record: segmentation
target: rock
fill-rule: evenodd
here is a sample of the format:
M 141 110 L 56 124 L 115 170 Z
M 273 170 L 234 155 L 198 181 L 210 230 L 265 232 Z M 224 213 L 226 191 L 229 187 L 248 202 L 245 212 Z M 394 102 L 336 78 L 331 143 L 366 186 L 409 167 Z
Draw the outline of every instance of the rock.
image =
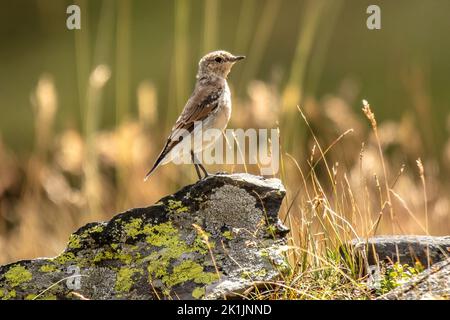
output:
M 239 294 L 257 283 L 276 279 L 287 266 L 284 254 L 287 230 L 278 219 L 278 211 L 286 191 L 278 179 L 266 179 L 246 174 L 218 174 L 183 188 L 175 194 L 163 198 L 153 206 L 133 209 L 117 215 L 110 222 L 98 222 L 87 224 L 71 235 L 66 250 L 57 257 L 21 261 L 0 267 L 0 299 L 201 299 L 218 299 Z
M 398 235 L 400 236 L 380 236 L 369 238 L 368 240 L 362 239 L 355 239 L 350 242 L 350 247 L 353 247 L 363 258 L 368 257 L 366 262 L 370 266 L 377 265 L 377 261 L 391 261 L 396 262 L 398 261 L 402 264 L 407 264 L 414 266 L 415 262 L 419 261 L 424 267 L 428 267 L 428 260 L 432 264 L 445 260 L 450 255 L 450 236 L 443 237 L 423 236 L 410 235 L 408 236 Z
M 401 286 L 378 298 L 381 300 L 413 300 L 446 299 L 450 299 L 450 259 L 437 263 L 432 266 Z

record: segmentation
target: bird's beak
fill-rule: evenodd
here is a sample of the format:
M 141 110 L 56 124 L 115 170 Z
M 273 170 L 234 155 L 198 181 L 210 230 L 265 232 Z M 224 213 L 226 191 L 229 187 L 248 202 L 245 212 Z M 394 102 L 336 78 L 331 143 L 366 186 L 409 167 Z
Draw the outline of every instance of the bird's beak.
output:
M 231 61 L 234 62 L 235 62 L 245 59 L 245 56 L 233 56 L 235 57 L 231 58 Z

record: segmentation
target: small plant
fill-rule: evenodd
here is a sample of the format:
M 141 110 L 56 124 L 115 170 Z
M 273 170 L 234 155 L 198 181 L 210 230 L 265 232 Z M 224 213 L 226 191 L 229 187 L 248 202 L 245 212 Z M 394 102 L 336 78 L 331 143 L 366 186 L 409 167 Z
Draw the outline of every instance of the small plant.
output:
M 410 280 L 411 278 L 420 273 L 424 270 L 423 265 L 419 262 L 415 263 L 414 268 L 406 264 L 401 264 L 397 262 L 388 266 L 387 267 L 385 272 L 382 276 L 380 283 L 380 287 L 377 292 L 377 293 L 381 295 L 386 293 Z

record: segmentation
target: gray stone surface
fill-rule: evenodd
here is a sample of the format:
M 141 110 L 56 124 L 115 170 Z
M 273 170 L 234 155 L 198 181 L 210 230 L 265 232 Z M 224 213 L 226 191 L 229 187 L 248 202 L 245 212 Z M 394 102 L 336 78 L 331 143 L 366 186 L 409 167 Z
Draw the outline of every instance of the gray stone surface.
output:
M 430 261 L 430 265 L 444 260 L 450 256 L 450 236 L 442 237 L 407 235 L 409 236 L 400 235 L 398 236 L 378 236 L 367 239 L 355 239 L 351 241 L 350 246 L 354 248 L 359 253 L 366 257 L 368 265 L 376 265 L 378 261 L 391 261 L 396 262 L 398 261 L 402 264 L 408 264 L 413 266 L 416 261 L 420 261 L 423 266 L 427 267 Z
M 219 174 L 185 187 L 176 193 L 162 199 L 153 206 L 133 209 L 117 215 L 110 222 L 97 222 L 88 224 L 71 235 L 66 250 L 57 257 L 21 261 L 0 267 L 0 299 L 178 299 L 220 299 L 226 296 L 237 295 L 260 281 L 274 280 L 287 266 L 284 254 L 287 230 L 278 219 L 278 212 L 286 191 L 278 179 L 266 179 L 246 174 Z
M 433 300 L 450 299 L 450 259 L 437 263 L 432 266 L 401 286 L 378 298 L 378 299 L 383 300 Z

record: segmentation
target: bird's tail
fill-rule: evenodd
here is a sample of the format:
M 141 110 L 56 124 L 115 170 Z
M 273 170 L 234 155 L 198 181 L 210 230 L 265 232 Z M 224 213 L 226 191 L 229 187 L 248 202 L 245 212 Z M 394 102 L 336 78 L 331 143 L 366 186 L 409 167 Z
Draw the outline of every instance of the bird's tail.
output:
M 166 150 L 165 149 L 167 148 L 165 148 L 158 157 L 153 166 L 148 172 L 144 178 L 144 181 L 147 181 L 148 179 L 154 171 L 160 165 L 167 154 Z
M 171 157 L 167 157 L 174 145 L 171 144 L 171 140 L 169 139 L 155 162 L 153 166 L 148 172 L 144 178 L 144 181 L 147 181 L 150 176 L 159 165 L 162 165 L 168 163 L 171 159 Z

